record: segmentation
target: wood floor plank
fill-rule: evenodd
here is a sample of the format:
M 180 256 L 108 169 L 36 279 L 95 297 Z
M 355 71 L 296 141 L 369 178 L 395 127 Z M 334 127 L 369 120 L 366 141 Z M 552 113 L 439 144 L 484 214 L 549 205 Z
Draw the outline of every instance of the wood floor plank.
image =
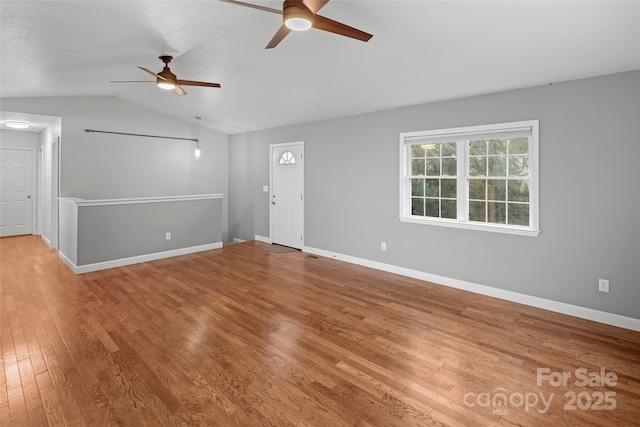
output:
M 41 404 L 40 406 L 34 407 L 28 410 L 29 425 L 33 427 L 45 426 L 48 425 L 48 422 L 45 409 Z
M 640 415 L 640 333 L 575 318 L 295 251 L 279 254 L 266 251 L 264 242 L 245 242 L 214 250 L 75 276 L 36 235 L 0 239 L 0 426 L 37 426 L 263 426 L 547 426 L 636 425 Z M 578 368 L 594 374 L 603 369 L 616 375 L 616 384 L 576 386 Z M 547 379 L 538 384 L 538 369 L 570 376 L 566 384 L 552 385 Z M 590 407 L 603 393 L 609 393 L 609 409 Z M 548 398 L 548 406 L 527 399 Z M 568 407 L 572 394 L 576 396 L 576 409 Z
M 10 415 L 10 425 L 29 425 L 28 414 L 24 398 L 22 387 L 19 385 L 7 389 L 8 401 L 8 407 Z
M 65 419 L 52 381 L 48 372 L 43 372 L 36 375 L 36 379 L 40 393 L 41 398 L 48 425 L 55 426 L 66 425 Z
M 42 406 L 40 395 L 30 359 L 24 359 L 18 362 L 18 366 L 20 373 L 21 383 L 23 390 L 26 407 L 28 411 L 37 407 Z

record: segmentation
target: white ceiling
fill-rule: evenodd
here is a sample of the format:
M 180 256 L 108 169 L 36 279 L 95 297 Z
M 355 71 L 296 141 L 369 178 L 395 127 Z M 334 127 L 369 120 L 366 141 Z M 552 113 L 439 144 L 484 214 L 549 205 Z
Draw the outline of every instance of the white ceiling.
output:
M 1 1 L 0 94 L 3 98 L 108 95 L 189 120 L 201 116 L 200 124 L 229 134 L 524 87 L 640 69 L 640 1 L 396 1 L 332 0 L 319 13 L 375 35 L 366 43 L 317 30 L 291 34 L 274 49 L 263 49 L 282 22 L 279 15 L 217 1 Z M 175 55 L 170 69 L 181 79 L 220 82 L 222 89 L 184 87 L 189 94 L 183 97 L 159 89 L 150 83 L 109 83 L 113 80 L 149 80 L 138 65 L 159 72 L 163 64 L 156 58 L 162 53 Z M 281 9 L 278 1 L 253 1 L 258 4 Z

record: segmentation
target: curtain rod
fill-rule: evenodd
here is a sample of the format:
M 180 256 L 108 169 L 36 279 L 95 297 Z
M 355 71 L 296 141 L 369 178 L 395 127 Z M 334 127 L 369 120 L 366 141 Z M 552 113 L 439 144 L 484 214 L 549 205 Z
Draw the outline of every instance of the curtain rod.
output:
M 165 139 L 184 140 L 198 142 L 200 141 L 198 139 L 190 138 L 171 137 L 167 136 L 162 136 L 142 134 L 127 133 L 108 131 L 95 130 L 89 129 L 85 129 L 85 132 L 94 133 L 102 133 L 122 135 L 133 136 L 143 137 L 158 138 Z

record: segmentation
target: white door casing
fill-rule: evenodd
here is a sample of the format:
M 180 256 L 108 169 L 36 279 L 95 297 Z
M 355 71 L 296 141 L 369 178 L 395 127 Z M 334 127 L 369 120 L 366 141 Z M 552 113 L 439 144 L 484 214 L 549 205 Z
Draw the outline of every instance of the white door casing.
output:
M 34 165 L 35 154 L 33 149 L 17 149 L 1 148 L 0 153 L 0 237 L 13 236 L 33 233 L 34 203 L 35 190 Z
M 51 199 L 51 215 L 52 221 L 51 236 L 51 249 L 59 249 L 59 244 L 58 240 L 59 236 L 59 201 L 58 201 L 60 189 L 60 153 L 61 149 L 60 144 L 60 137 L 56 137 L 52 142 L 52 163 L 51 186 L 52 190 Z
M 270 229 L 271 243 L 302 249 L 304 244 L 303 237 L 304 211 L 304 142 L 294 142 L 296 143 L 276 144 L 270 146 L 271 158 Z

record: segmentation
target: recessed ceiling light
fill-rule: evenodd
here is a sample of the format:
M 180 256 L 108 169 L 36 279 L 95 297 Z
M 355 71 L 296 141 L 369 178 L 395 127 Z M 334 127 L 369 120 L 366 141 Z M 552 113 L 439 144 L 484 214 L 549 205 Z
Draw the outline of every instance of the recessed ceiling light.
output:
M 6 122 L 5 120 L 5 125 L 10 128 L 17 129 L 26 129 L 30 127 L 32 123 L 21 121 L 7 120 Z

